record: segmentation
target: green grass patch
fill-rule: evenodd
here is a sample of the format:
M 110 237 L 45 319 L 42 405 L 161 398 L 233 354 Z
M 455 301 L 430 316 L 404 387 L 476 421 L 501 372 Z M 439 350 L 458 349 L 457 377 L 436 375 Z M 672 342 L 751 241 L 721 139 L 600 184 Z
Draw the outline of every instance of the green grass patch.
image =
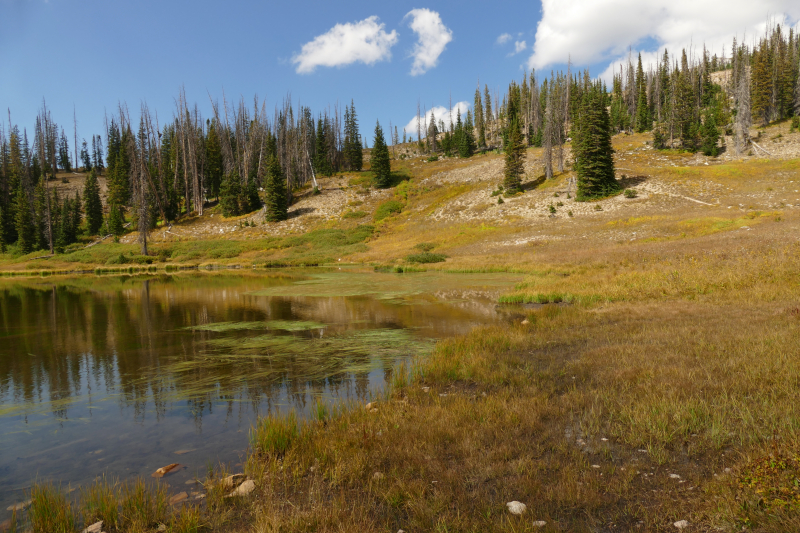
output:
M 438 263 L 446 261 L 447 256 L 443 254 L 427 252 L 416 254 L 411 254 L 405 258 L 407 262 L 412 263 L 418 263 L 422 264 L 433 263 Z
M 395 214 L 402 212 L 403 208 L 403 204 L 396 200 L 390 200 L 380 204 L 376 210 L 373 218 L 376 222 L 384 219 Z
M 343 219 L 358 219 L 366 217 L 369 214 L 364 211 L 358 210 L 354 211 L 348 210 L 342 216 Z

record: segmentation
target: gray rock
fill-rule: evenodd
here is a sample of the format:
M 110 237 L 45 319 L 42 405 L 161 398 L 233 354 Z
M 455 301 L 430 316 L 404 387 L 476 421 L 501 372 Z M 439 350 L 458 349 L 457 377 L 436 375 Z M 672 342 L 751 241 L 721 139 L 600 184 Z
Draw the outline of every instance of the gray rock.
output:
M 675 527 L 680 530 L 681 530 L 685 529 L 689 527 L 689 522 L 685 520 L 681 520 L 673 523 L 674 527 Z
M 524 503 L 517 501 L 510 501 L 506 505 L 510 513 L 516 515 L 521 515 L 527 511 L 527 507 Z

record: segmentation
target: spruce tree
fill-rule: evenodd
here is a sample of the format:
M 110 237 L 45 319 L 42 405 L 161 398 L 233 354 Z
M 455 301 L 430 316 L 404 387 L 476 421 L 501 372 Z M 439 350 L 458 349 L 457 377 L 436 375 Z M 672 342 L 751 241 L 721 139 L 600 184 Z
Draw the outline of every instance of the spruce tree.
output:
M 208 192 L 208 196 L 219 199 L 220 190 L 223 174 L 221 146 L 216 129 L 216 123 L 212 120 L 208 125 L 205 146 L 206 157 L 204 181 Z
M 575 166 L 577 173 L 577 191 L 576 200 L 584 201 L 608 196 L 619 191 L 619 185 L 616 183 L 609 125 L 609 116 L 603 101 L 600 87 L 594 83 L 584 94 L 575 130 L 577 136 L 573 141 L 573 152 L 575 159 Z
M 282 169 L 277 157 L 271 156 L 267 166 L 267 174 L 265 186 L 265 197 L 266 213 L 265 217 L 266 221 L 275 222 L 288 219 L 288 208 L 286 183 Z
M 719 154 L 718 142 L 720 134 L 716 124 L 716 114 L 710 109 L 706 114 L 704 123 L 701 129 L 701 136 L 702 140 L 701 149 L 704 155 L 715 157 Z
M 375 183 L 378 188 L 387 188 L 391 186 L 391 173 L 390 160 L 388 148 L 385 142 L 383 131 L 379 122 L 376 122 L 375 134 L 371 156 L 371 168 L 375 175 Z
M 35 231 L 31 214 L 30 203 L 20 181 L 16 190 L 14 203 L 15 211 L 15 218 L 14 223 L 17 235 L 17 241 L 21 254 L 27 254 L 33 251 L 36 244 Z
M 83 166 L 84 172 L 88 172 L 92 167 L 91 159 L 89 154 L 88 147 L 87 143 L 85 139 L 83 139 L 82 144 L 80 155 Z
M 459 144 L 459 156 L 464 158 L 471 157 L 475 151 L 474 129 L 471 116 L 468 110 L 467 119 L 464 125 Z
M 240 216 L 242 212 L 239 202 L 239 198 L 241 194 L 241 181 L 239 177 L 234 171 L 226 175 L 221 185 L 220 192 L 220 198 L 219 203 L 224 217 Z
M 513 194 L 522 191 L 522 175 L 525 170 L 525 139 L 522 135 L 522 126 L 520 123 L 521 118 L 514 95 L 516 84 L 512 84 L 511 89 L 512 96 L 509 103 L 509 112 L 510 122 L 506 134 L 506 143 L 505 147 L 506 155 L 505 168 L 503 174 L 503 186 L 506 190 L 506 194 Z M 519 95 L 519 89 L 515 92 Z
M 0 253 L 3 254 L 7 252 L 5 237 L 5 233 L 0 226 Z M 0 202 L 0 221 L 5 219 L 3 206 Z
M 479 88 L 477 87 L 475 92 L 474 103 L 474 120 L 478 135 L 477 144 L 478 147 L 485 147 L 486 143 L 485 132 L 485 126 L 483 112 L 483 105 Z
M 43 180 L 37 183 L 34 194 L 34 213 L 35 219 L 34 223 L 37 241 L 37 248 L 42 249 L 49 247 L 49 237 L 47 229 L 47 201 L 46 192 Z
M 330 165 L 328 150 L 328 143 L 326 137 L 326 125 L 322 117 L 318 117 L 315 145 L 314 168 L 319 176 L 330 176 L 333 174 L 333 170 Z
M 87 230 L 89 235 L 96 235 L 99 231 L 102 225 L 103 211 L 96 171 L 92 169 L 84 184 L 83 199 L 86 217 Z

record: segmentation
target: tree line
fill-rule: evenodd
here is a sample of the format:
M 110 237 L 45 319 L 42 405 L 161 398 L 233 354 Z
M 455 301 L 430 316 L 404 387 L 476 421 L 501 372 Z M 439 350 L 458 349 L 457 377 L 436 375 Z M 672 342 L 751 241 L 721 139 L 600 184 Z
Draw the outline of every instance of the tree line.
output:
M 251 105 L 241 100 L 235 105 L 212 103 L 212 115 L 204 120 L 196 104 L 190 107 L 181 91 L 172 119 L 162 126 L 144 103 L 135 117 L 124 104 L 106 121 L 105 150 L 101 135 L 91 136 L 91 150 L 84 139 L 77 160 L 88 174 L 81 194 L 62 199 L 46 182 L 55 180 L 57 171 L 73 172 L 66 133 L 54 123 L 45 103 L 36 118 L 33 144 L 25 131 L 9 122 L 8 133 L 0 127 L 0 249 L 17 242 L 21 254 L 44 248 L 55 254 L 76 241 L 81 233 L 121 235 L 128 228 L 138 228 L 142 253 L 147 253 L 147 234 L 160 222 L 168 225 L 189 212 L 201 215 L 208 202 L 218 201 L 224 216 L 238 216 L 264 207 L 266 221 L 286 220 L 293 193 L 308 183 L 317 188 L 316 175 L 327 176 L 342 170 L 362 170 L 362 140 L 358 133 L 358 116 L 353 102 L 345 107 L 343 120 L 338 106 L 315 115 L 307 106 L 295 110 L 289 97 L 269 116 L 264 103 L 255 98 Z M 98 175 L 104 175 L 107 188 L 105 207 L 101 199 Z

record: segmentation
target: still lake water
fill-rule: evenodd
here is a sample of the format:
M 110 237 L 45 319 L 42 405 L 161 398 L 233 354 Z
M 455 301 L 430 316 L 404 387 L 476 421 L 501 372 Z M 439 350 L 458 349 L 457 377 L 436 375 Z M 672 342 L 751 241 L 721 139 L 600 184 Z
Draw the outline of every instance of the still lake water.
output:
M 7 518 L 5 508 L 22 499 L 32 480 L 51 480 L 76 487 L 104 474 L 122 478 L 148 476 L 159 467 L 176 461 L 189 467 L 169 479 L 172 486 L 204 474 L 208 465 L 240 463 L 248 445 L 248 432 L 258 414 L 294 409 L 302 416 L 318 401 L 369 400 L 383 385 L 400 359 L 429 352 L 435 340 L 467 332 L 475 326 L 509 321 L 508 312 L 496 306 L 497 297 L 521 278 L 511 274 L 381 273 L 344 269 L 293 269 L 265 274 L 200 274 L 17 279 L 0 281 L 0 521 Z

